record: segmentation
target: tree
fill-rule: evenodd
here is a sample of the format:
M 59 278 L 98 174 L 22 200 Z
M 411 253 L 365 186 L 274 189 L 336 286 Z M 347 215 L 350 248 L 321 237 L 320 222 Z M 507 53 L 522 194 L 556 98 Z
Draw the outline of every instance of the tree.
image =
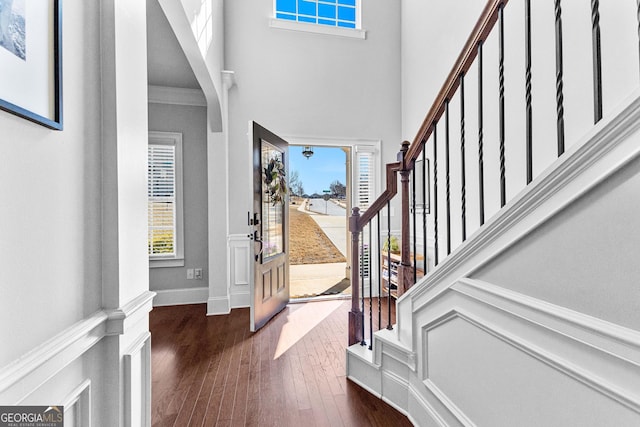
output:
M 330 184 L 330 188 L 331 192 L 334 196 L 346 196 L 346 186 L 339 181 L 335 180 Z
M 304 192 L 303 184 L 300 180 L 298 171 L 292 170 L 289 177 L 289 188 L 292 195 L 301 196 Z

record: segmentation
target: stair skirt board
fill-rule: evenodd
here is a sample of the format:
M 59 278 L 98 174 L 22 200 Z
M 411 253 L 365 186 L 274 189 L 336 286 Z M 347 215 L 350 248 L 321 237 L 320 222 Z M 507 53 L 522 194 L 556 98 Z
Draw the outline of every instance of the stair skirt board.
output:
M 417 425 L 512 425 L 517 421 L 519 425 L 640 425 L 640 333 L 605 321 L 477 280 L 461 279 L 413 315 L 414 330 L 420 331 L 416 338 L 417 345 L 423 350 L 414 367 L 410 362 L 414 356 L 408 349 L 401 357 L 402 346 L 386 330 L 374 336 L 374 350 L 370 362 L 353 347 L 348 350 L 348 376 L 409 415 Z M 499 410 L 487 410 L 499 402 Z

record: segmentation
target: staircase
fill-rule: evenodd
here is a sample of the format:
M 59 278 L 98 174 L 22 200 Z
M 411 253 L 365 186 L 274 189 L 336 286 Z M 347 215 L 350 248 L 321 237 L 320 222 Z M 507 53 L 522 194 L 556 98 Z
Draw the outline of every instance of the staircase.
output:
M 576 13 L 576 2 L 489 1 L 443 88 L 413 142 L 402 147 L 397 162 L 387 167 L 387 190 L 363 214 L 356 210 L 351 218 L 353 303 L 350 315 L 350 346 L 347 351 L 347 374 L 350 379 L 405 413 L 416 426 L 640 426 L 640 262 L 640 103 L 637 25 L 634 29 L 636 51 L 625 54 L 635 56 L 634 82 L 625 88 L 625 97 L 614 102 L 607 75 L 616 59 L 600 40 L 615 27 L 600 24 L 600 17 L 637 12 L 640 2 L 585 2 L 578 18 L 563 15 L 564 2 Z M 388 297 L 382 270 L 391 255 L 378 247 L 391 233 L 391 223 L 385 232 L 379 212 L 394 203 L 403 214 L 400 222 L 401 260 L 397 283 L 396 319 L 385 327 L 372 310 L 364 311 L 365 301 Z M 565 86 L 577 85 L 564 80 L 564 69 L 586 53 L 569 52 L 564 40 L 576 40 L 569 24 L 585 17 L 589 19 L 592 68 L 584 71 L 589 85 L 581 84 L 592 125 L 575 118 L 583 112 L 565 110 Z M 504 46 L 511 27 L 504 21 L 517 16 L 524 24 L 523 99 L 517 102 L 505 89 L 505 64 L 514 53 Z M 532 64 L 531 57 L 538 57 L 532 39 L 544 10 L 552 12 L 553 32 L 543 34 L 554 42 L 555 52 L 548 63 Z M 552 88 L 553 121 L 544 123 L 534 101 Z M 551 127 L 556 158 L 543 165 L 533 163 L 550 149 L 537 146 Z M 535 88 L 535 74 L 546 67 L 552 67 L 556 84 Z M 497 77 L 497 94 L 488 94 L 489 78 Z M 425 172 L 425 179 L 415 172 L 415 164 L 421 161 Z M 400 200 L 395 200 L 397 189 L 400 174 Z M 369 272 L 356 267 L 365 261 Z M 495 164 L 487 158 L 494 149 Z M 493 62 L 489 71 L 490 48 Z M 420 199 L 420 190 L 429 195 Z

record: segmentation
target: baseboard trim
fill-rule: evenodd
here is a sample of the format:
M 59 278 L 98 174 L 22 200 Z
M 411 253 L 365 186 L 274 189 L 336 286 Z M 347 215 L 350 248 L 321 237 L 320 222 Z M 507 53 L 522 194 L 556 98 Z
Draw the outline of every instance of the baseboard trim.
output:
M 230 294 L 230 302 L 231 308 L 244 308 L 250 306 L 250 292 L 245 292 L 243 293 Z
M 209 295 L 209 289 L 206 287 L 200 287 L 196 288 L 174 289 L 155 291 L 156 295 L 153 301 L 153 307 L 180 305 L 207 303 Z
M 214 315 L 222 315 L 229 314 L 231 310 L 230 299 L 226 296 L 221 297 L 210 297 L 207 301 L 207 316 Z

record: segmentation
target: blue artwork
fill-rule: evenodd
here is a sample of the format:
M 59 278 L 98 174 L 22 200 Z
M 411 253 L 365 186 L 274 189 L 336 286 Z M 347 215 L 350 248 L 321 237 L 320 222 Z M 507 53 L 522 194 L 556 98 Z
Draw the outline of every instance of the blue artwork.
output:
M 0 0 L 0 45 L 7 50 L 23 60 L 26 60 L 26 30 L 25 7 L 25 0 Z

